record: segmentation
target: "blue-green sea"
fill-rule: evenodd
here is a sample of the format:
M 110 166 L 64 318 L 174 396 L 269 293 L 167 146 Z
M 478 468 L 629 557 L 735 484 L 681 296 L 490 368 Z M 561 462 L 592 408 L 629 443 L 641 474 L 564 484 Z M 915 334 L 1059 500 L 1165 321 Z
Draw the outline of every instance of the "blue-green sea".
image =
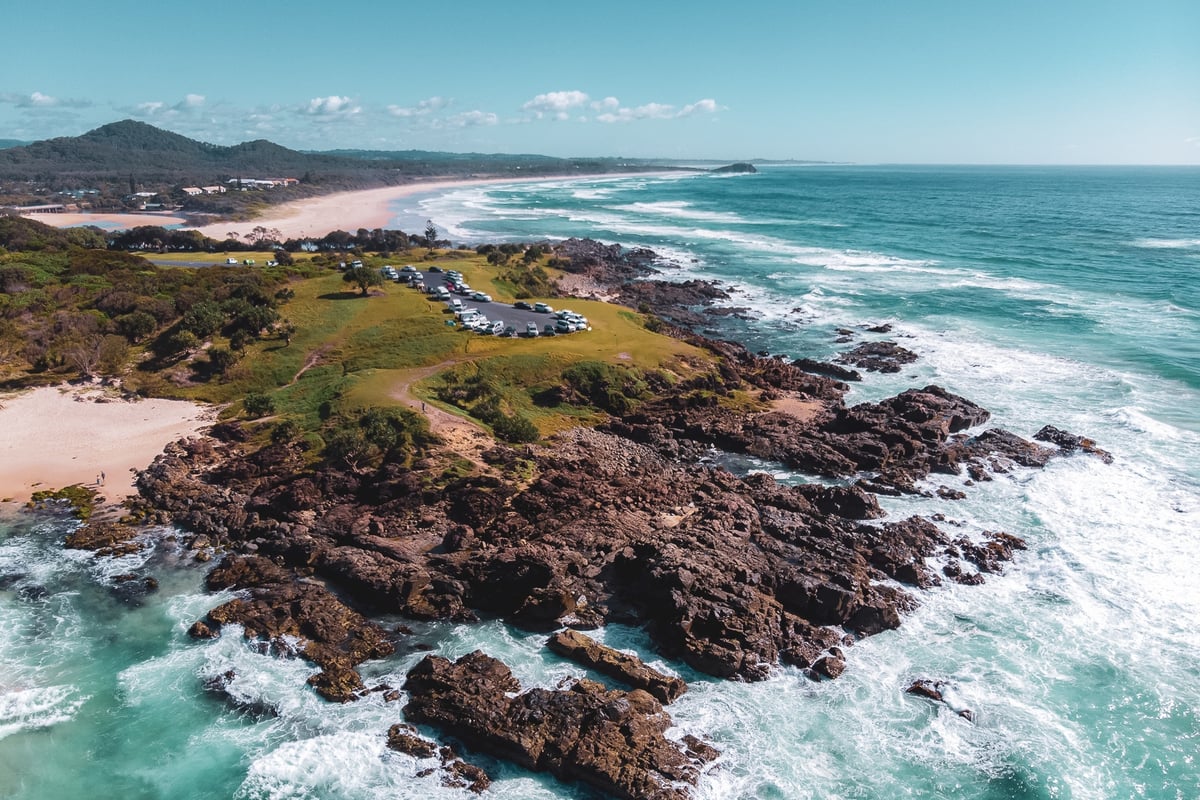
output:
M 866 375 L 848 401 L 876 399 L 933 382 L 987 406 L 996 424 L 1028 437 L 1049 423 L 1095 439 L 1115 462 L 1077 455 L 965 488 L 966 500 L 882 499 L 891 516 L 942 512 L 956 531 L 1008 530 L 1030 543 L 1005 572 L 979 587 L 948 585 L 928 591 L 901 628 L 863 641 L 847 651 L 849 669 L 839 680 L 814 683 L 786 667 L 762 684 L 735 684 L 707 679 L 656 656 L 638 630 L 610 629 L 602 637 L 690 680 L 689 692 L 670 707 L 678 735 L 704 735 L 724 754 L 694 793 L 703 800 L 749 798 L 1192 800 L 1200 796 L 1200 326 L 1200 168 L 769 166 L 754 175 L 681 174 L 493 185 L 404 200 L 395 209 L 398 227 L 419 231 L 428 217 L 455 243 L 585 236 L 657 250 L 665 279 L 719 279 L 742 314 L 713 318 L 711 332 L 774 353 L 828 359 L 851 345 L 836 342 L 839 327 L 855 330 L 855 341 L 892 338 L 921 357 L 896 375 Z M 184 632 L 219 599 L 204 595 L 203 570 L 162 541 L 147 555 L 106 563 L 60 548 L 68 521 L 51 516 L 0 520 L 0 798 L 414 798 L 463 796 L 418 773 L 428 765 L 385 748 L 385 732 L 402 714 L 379 693 L 345 707 L 324 703 L 304 685 L 310 665 L 261 653 L 235 636 L 197 644 Z M 493 624 L 421 627 L 417 636 L 452 658 L 478 647 L 507 661 L 526 685 L 552 686 L 579 670 L 544 651 L 542 637 Z M 480 758 L 497 779 L 487 794 L 498 798 L 590 798 L 588 792 Z M 233 669 L 232 694 L 274 713 L 248 715 L 203 691 L 204 681 Z M 114 594 L 114 575 L 152 573 L 162 587 L 136 604 Z M 404 652 L 366 667 L 368 681 L 397 685 L 419 653 Z M 937 706 L 902 691 L 918 676 L 946 682 L 949 703 Z M 741 463 L 788 481 L 803 481 L 770 463 Z M 886 336 L 864 330 L 884 322 L 894 327 Z

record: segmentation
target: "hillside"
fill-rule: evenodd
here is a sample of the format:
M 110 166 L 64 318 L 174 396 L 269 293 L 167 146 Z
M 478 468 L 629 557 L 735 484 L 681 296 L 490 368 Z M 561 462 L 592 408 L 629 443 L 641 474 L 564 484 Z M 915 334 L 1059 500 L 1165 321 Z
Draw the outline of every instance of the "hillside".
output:
M 210 183 L 234 177 L 273 177 L 310 175 L 315 182 L 351 178 L 376 185 L 402 182 L 409 177 L 517 174 L 568 174 L 574 172 L 650 169 L 650 162 L 621 159 L 564 159 L 538 155 L 462 154 L 421 151 L 366 151 L 300 152 L 262 139 L 224 147 L 201 142 L 135 120 L 111 123 L 76 137 L 62 137 L 0 149 L 0 180 L 38 179 L 50 182 L 127 181 L 131 173 L 139 184 Z
M 76 202 L 91 210 L 133 210 L 148 201 L 135 192 L 158 194 L 152 202 L 193 212 L 240 219 L 265 206 L 334 192 L 397 185 L 420 179 L 588 174 L 660 169 L 649 162 L 620 159 L 566 159 L 535 155 L 461 154 L 420 151 L 341 151 L 317 153 L 292 150 L 263 139 L 230 146 L 212 145 L 129 119 L 101 126 L 78 137 L 60 137 L 0 150 L 0 206 Z M 191 196 L 181 190 L 186 186 L 227 185 L 235 178 L 275 179 L 298 178 L 298 183 L 266 190 Z M 81 189 L 96 190 L 80 200 Z

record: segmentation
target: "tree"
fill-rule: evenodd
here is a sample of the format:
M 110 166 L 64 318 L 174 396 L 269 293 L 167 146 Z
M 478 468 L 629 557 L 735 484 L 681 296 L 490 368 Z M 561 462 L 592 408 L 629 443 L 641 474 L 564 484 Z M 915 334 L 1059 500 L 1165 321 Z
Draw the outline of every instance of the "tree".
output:
M 382 274 L 377 270 L 364 266 L 360 267 L 353 267 L 347 270 L 343 277 L 344 282 L 356 284 L 361 290 L 363 297 L 367 296 L 371 286 L 379 286 L 383 284 Z
M 115 317 L 114 322 L 118 331 L 134 343 L 139 342 L 154 332 L 157 327 L 157 322 L 154 316 L 141 310 Z
M 82 377 L 90 378 L 101 357 L 102 339 L 97 336 L 92 336 L 83 342 L 69 349 L 65 355 L 68 363 L 79 372 Z
M 431 251 L 437 247 L 438 239 L 438 229 L 431 220 L 427 220 L 427 224 L 425 229 L 424 236 L 426 245 Z
M 255 418 L 261 417 L 269 414 L 274 411 L 274 402 L 272 398 L 264 393 L 258 392 L 252 392 L 247 394 L 243 401 L 243 407 L 248 416 Z
M 223 374 L 236 363 L 237 357 L 231 350 L 221 347 L 211 347 L 208 351 L 208 358 L 211 371 L 216 374 Z

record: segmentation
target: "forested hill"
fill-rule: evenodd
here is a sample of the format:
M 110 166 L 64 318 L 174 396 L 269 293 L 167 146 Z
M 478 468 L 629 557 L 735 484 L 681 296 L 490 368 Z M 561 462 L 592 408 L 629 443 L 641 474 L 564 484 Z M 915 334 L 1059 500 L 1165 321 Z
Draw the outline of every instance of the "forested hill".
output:
M 0 151 L 0 178 L 14 178 L 69 174 L 78 178 L 137 175 L 142 181 L 215 180 L 223 176 L 247 173 L 281 175 L 314 170 L 361 170 L 361 162 L 330 156 L 303 153 L 285 148 L 265 140 L 257 140 L 233 146 L 219 146 L 201 142 L 136 121 L 126 120 L 103 126 L 77 137 L 64 137 L 41 141 Z
M 261 139 L 228 147 L 201 142 L 131 119 L 103 126 L 77 137 L 62 137 L 0 150 L 0 180 L 30 179 L 84 182 L 127 181 L 132 174 L 139 184 L 212 183 L 236 177 L 272 178 L 309 176 L 322 182 L 376 184 L 398 183 L 410 177 L 480 174 L 561 174 L 649 169 L 650 163 L 613 159 L 563 159 L 537 155 L 461 154 L 420 151 L 381 152 L 373 151 L 300 152 Z

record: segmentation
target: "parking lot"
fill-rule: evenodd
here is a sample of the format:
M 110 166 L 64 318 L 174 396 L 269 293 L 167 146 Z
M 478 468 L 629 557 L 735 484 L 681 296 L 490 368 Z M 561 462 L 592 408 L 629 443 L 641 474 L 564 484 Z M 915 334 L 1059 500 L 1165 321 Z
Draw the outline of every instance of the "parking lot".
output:
M 500 321 L 506 326 L 514 327 L 518 336 L 526 335 L 527 324 L 531 322 L 537 325 L 539 335 L 543 335 L 546 324 L 554 325 L 558 321 L 552 313 L 513 308 L 510 303 L 472 300 L 469 295 L 452 294 L 450 298 L 460 300 L 464 309 L 475 309 L 492 323 Z M 445 274 L 422 271 L 423 283 L 427 291 L 448 285 L 448 279 Z M 565 310 L 555 306 L 553 311 Z M 401 280 L 405 278 L 404 273 L 400 273 Z M 442 303 L 439 308 L 444 308 L 446 303 Z M 560 333 L 556 335 L 567 335 Z

